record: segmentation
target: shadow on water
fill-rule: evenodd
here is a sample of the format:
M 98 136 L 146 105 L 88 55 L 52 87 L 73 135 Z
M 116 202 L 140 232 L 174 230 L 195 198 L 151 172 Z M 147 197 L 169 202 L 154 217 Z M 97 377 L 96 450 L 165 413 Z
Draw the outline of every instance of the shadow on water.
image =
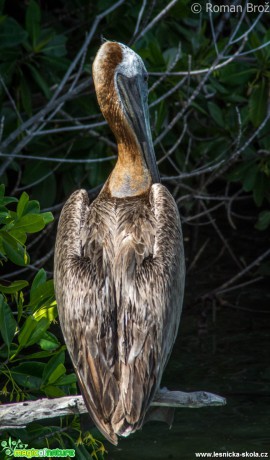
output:
M 107 444 L 109 460 L 143 460 L 194 459 L 196 452 L 244 452 L 253 453 L 270 452 L 270 413 L 269 409 L 270 397 L 269 380 L 270 382 L 269 314 L 255 313 L 255 309 L 266 310 L 269 303 L 269 293 L 265 291 L 264 302 L 258 300 L 256 305 L 251 301 L 253 312 L 225 307 L 219 307 L 215 313 L 215 322 L 210 308 L 207 313 L 202 328 L 200 311 L 195 307 L 185 308 L 180 325 L 179 337 L 174 347 L 173 353 L 163 378 L 163 384 L 170 389 L 187 391 L 204 390 L 219 394 L 227 398 L 227 406 L 196 409 L 176 409 L 174 425 L 170 430 L 165 424 L 152 422 L 145 425 L 142 430 L 126 439 L 121 439 L 117 448 Z

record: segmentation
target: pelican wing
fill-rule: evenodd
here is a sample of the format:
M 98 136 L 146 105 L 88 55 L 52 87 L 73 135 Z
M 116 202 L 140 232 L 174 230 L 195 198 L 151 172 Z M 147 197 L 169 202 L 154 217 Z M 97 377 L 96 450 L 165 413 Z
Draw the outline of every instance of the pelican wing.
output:
M 155 184 L 151 188 L 148 204 L 141 201 L 136 203 L 136 215 L 131 218 L 125 217 L 126 227 L 126 235 L 121 237 L 121 227 L 119 232 L 118 247 L 119 254 L 115 276 L 118 325 L 118 348 L 120 371 L 120 397 L 112 421 L 115 431 L 123 435 L 128 435 L 130 431 L 134 431 L 142 425 L 145 414 L 154 395 L 160 384 L 161 377 L 175 340 L 179 324 L 183 300 L 185 269 L 183 243 L 179 213 L 175 201 L 167 189 L 160 184 Z M 122 216 L 129 212 L 127 204 L 123 202 Z M 129 228 L 126 222 L 132 222 Z
M 117 444 L 117 438 L 111 428 L 109 420 L 114 407 L 114 401 L 118 399 L 118 387 L 113 373 L 114 367 L 116 340 L 116 330 L 114 316 L 115 305 L 114 295 L 110 281 L 109 273 L 103 272 L 102 248 L 98 242 L 104 240 L 103 228 L 98 219 L 98 213 L 94 210 L 91 214 L 92 235 L 93 239 L 91 258 L 84 255 L 85 235 L 85 227 L 89 214 L 89 204 L 88 195 L 85 190 L 80 190 L 73 193 L 64 206 L 59 220 L 55 251 L 54 276 L 55 289 L 61 326 L 65 341 L 77 375 L 79 384 L 87 407 L 91 416 L 99 429 L 110 442 Z

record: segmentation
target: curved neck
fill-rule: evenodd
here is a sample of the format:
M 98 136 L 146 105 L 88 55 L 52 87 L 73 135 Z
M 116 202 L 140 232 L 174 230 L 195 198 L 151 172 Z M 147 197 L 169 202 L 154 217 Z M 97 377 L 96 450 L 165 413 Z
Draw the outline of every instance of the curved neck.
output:
M 128 137 L 127 135 L 130 127 L 126 127 L 125 134 L 122 136 L 117 135 L 118 153 L 118 160 L 108 180 L 108 186 L 110 193 L 112 196 L 121 198 L 140 195 L 148 191 L 152 184 L 152 178 L 143 158 L 141 150 L 135 138 L 130 132 Z

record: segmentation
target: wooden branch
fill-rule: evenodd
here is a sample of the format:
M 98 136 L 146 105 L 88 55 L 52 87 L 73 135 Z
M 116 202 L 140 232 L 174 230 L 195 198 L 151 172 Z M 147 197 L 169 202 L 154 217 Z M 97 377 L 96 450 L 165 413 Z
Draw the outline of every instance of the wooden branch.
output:
M 156 394 L 153 401 L 152 400 L 151 406 L 157 407 L 158 406 L 162 406 L 178 408 L 197 408 L 213 406 L 221 406 L 226 405 L 226 398 L 220 396 L 215 394 L 203 391 L 189 392 L 174 391 L 170 391 L 166 388 L 161 388 Z
M 33 401 L 27 401 L 18 403 L 6 404 L 0 406 L 0 430 L 25 428 L 27 424 L 39 420 L 48 419 L 63 416 L 88 413 L 81 395 L 77 396 L 70 396 L 52 399 L 45 398 Z M 177 391 L 170 391 L 165 388 L 156 393 L 154 400 L 151 405 L 155 407 L 160 406 L 180 408 L 197 408 L 211 406 L 220 406 L 226 404 L 226 399 L 220 396 L 208 392 L 200 391 L 188 393 Z

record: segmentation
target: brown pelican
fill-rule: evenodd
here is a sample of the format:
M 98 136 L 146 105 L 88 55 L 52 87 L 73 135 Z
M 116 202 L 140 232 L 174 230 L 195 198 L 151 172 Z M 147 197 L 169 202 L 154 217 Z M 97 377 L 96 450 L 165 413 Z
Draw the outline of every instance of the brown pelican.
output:
M 55 254 L 55 288 L 62 330 L 88 411 L 98 428 L 110 442 L 117 445 L 117 435 L 126 436 L 142 426 L 145 415 L 160 384 L 161 378 L 176 336 L 180 319 L 184 286 L 184 255 L 180 219 L 176 204 L 170 193 L 160 182 L 150 131 L 147 100 L 147 73 L 141 58 L 128 47 L 116 42 L 105 42 L 99 50 L 93 64 L 93 76 L 98 102 L 102 112 L 116 138 L 118 146 L 118 161 L 97 198 L 90 204 L 86 190 L 79 190 L 73 193 L 64 206 L 59 220 Z

